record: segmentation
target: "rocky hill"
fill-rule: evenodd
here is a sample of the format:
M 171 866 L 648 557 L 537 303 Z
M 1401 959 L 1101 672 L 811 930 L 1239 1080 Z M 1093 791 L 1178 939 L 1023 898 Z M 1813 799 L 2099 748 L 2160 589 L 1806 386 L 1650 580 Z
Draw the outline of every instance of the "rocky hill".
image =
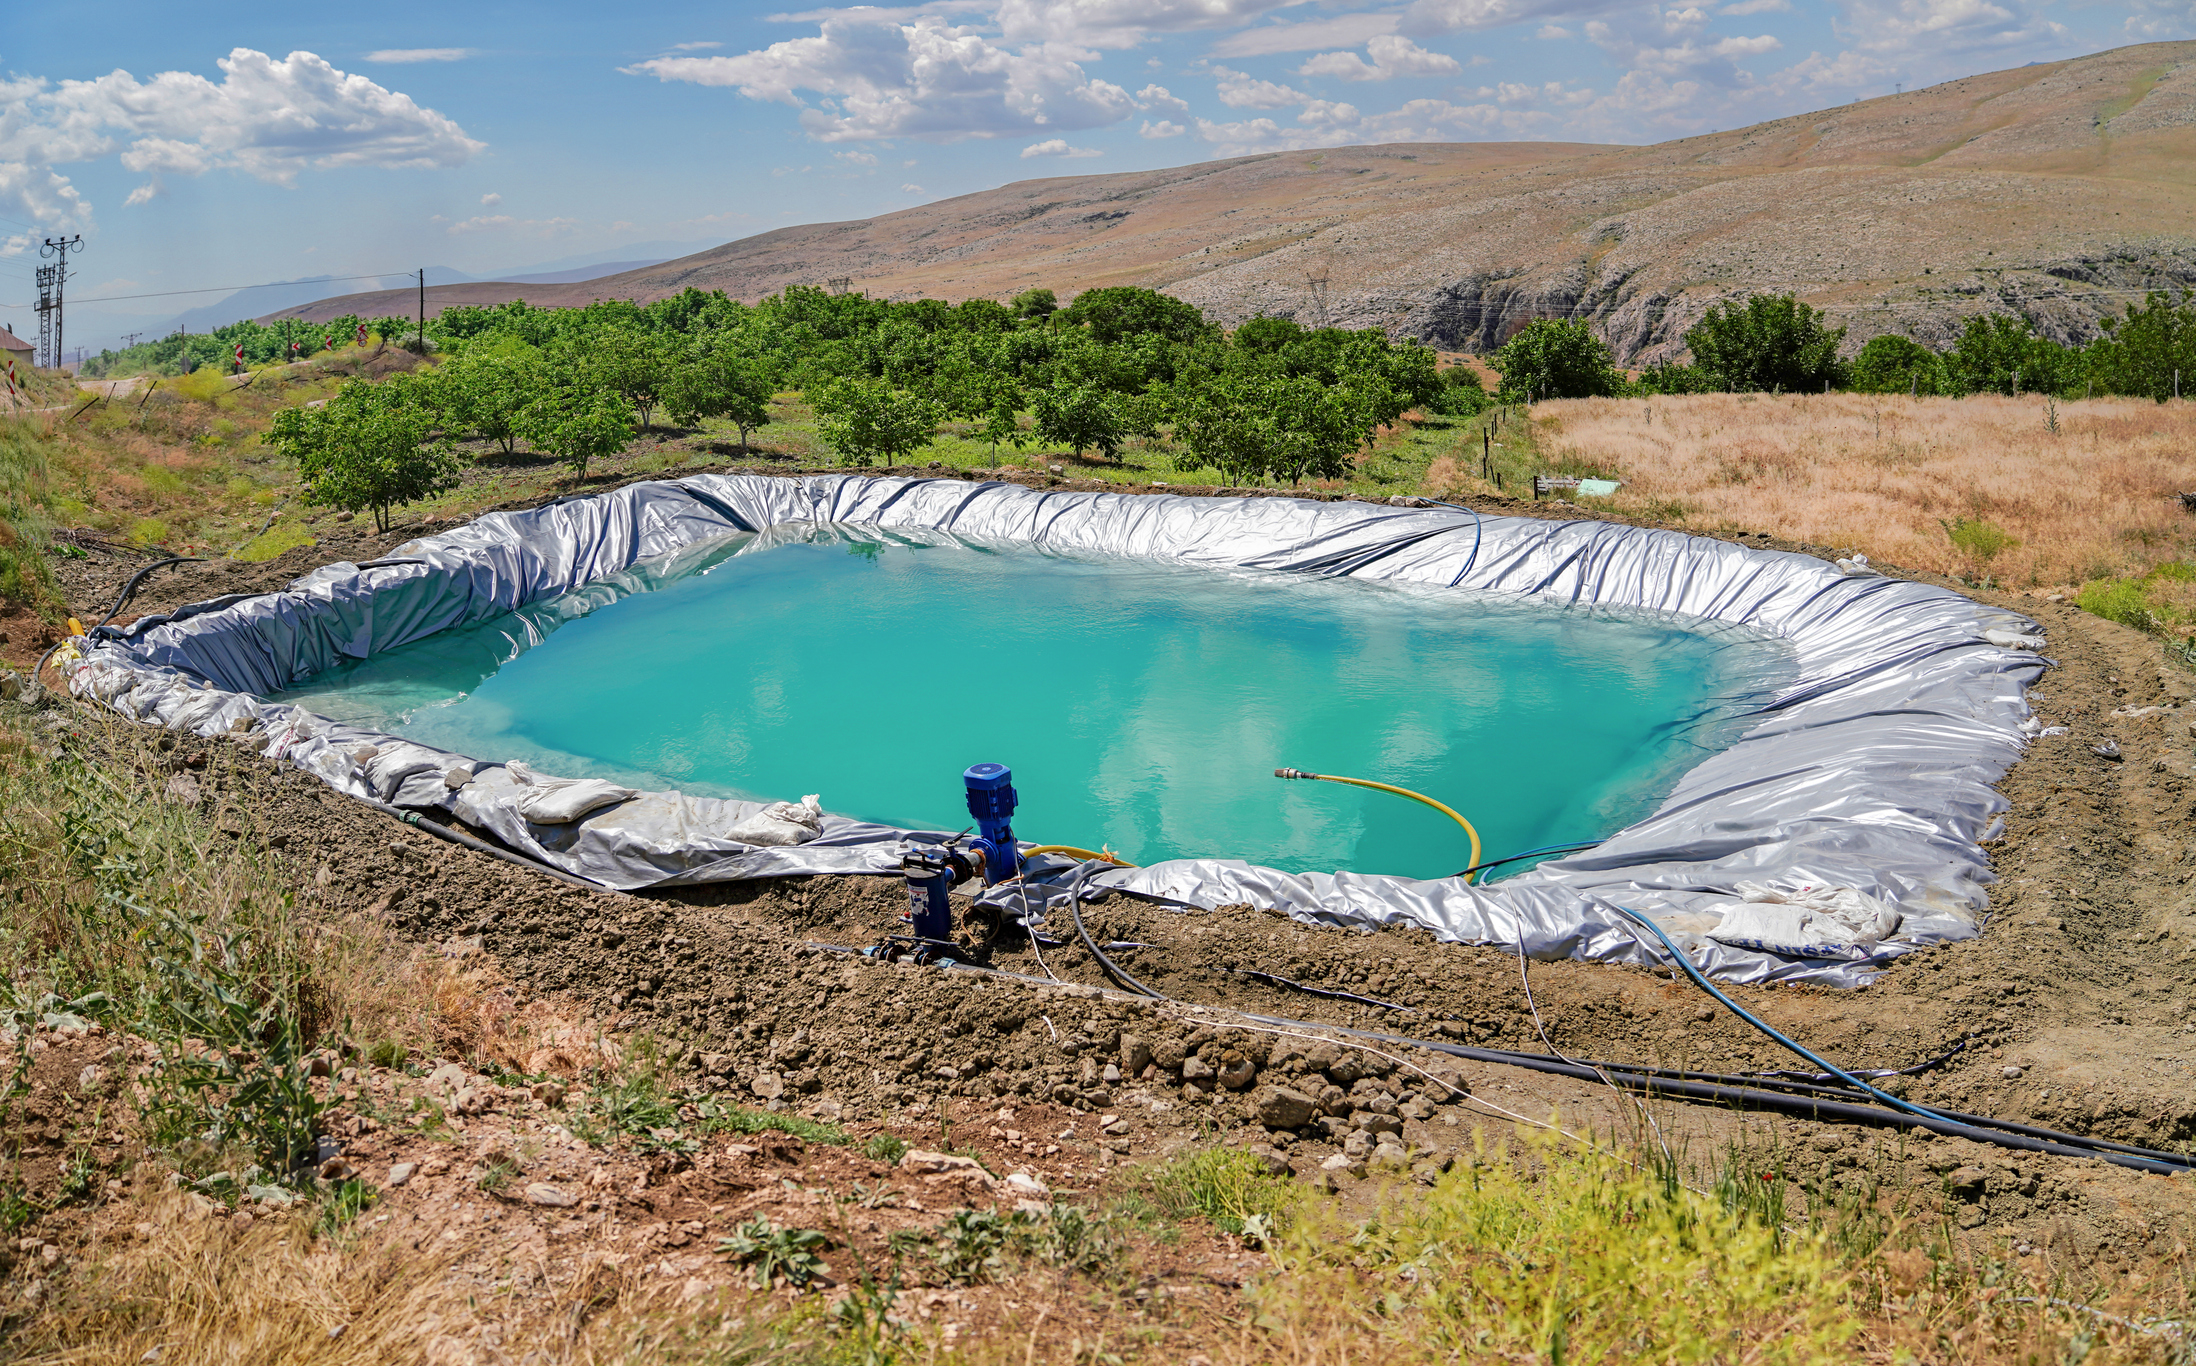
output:
M 468 284 L 429 290 L 429 307 L 517 298 L 566 305 L 601 297 L 657 298 L 694 285 L 752 299 L 790 285 L 842 281 L 876 296 L 1003 297 L 1040 283 L 1066 296 L 1097 284 L 1160 287 L 1231 323 L 1261 312 L 1413 336 L 1448 349 L 1485 351 L 1535 316 L 1592 318 L 1628 362 L 1674 354 L 1683 331 L 1717 298 L 1757 290 L 1795 291 L 1851 327 L 1851 344 L 1892 329 L 1941 345 L 1976 310 L 2020 312 L 2063 341 L 2087 339 L 2097 320 L 2146 287 L 2196 284 L 2196 41 L 2134 46 L 2063 62 L 2017 68 L 1759 125 L 1645 147 L 1536 143 L 1404 144 L 1244 157 L 1167 170 L 1025 181 L 867 220 L 786 228 L 583 285 Z M 411 312 L 414 295 L 402 291 L 327 300 L 286 314 L 316 319 L 351 312 Z

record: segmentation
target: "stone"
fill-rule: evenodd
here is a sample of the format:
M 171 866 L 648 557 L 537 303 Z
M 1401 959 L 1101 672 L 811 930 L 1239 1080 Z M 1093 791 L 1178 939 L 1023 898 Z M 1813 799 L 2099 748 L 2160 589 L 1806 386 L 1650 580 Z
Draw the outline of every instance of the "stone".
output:
M 1397 1117 L 1369 1111 L 1361 1111 L 1353 1118 L 1361 1131 L 1376 1134 L 1400 1134 L 1403 1128 L 1402 1121 Z
M 1039 1199 L 1049 1199 L 1051 1192 L 1048 1186 L 1034 1175 L 1025 1171 L 1015 1171 L 1007 1177 L 1005 1183 L 1011 1193 L 1024 1198 Z
M 398 1188 L 408 1184 L 415 1172 L 417 1166 L 409 1161 L 391 1165 L 385 1184 L 391 1188 Z
M 1345 1153 L 1339 1153 L 1330 1156 L 1321 1163 L 1321 1171 L 1329 1174 L 1344 1173 L 1362 1180 L 1367 1174 L 1367 1168 L 1362 1160 Z
M 315 1053 L 308 1061 L 307 1068 L 308 1075 L 312 1077 L 326 1077 L 331 1074 L 332 1066 L 326 1054 Z
M 1181 1066 L 1181 1076 L 1185 1085 L 1202 1088 L 1209 1088 L 1216 1079 L 1216 1071 L 1205 1061 L 1193 1055 L 1184 1057 Z
M 1316 1114 L 1317 1102 L 1311 1097 L 1288 1087 L 1268 1085 L 1259 1089 L 1251 1099 L 1259 1123 L 1270 1129 L 1296 1129 L 1312 1122 Z
M 1154 1061 L 1152 1049 L 1142 1037 L 1124 1034 L 1120 1041 L 1119 1055 L 1121 1069 L 1130 1076 L 1138 1075 Z
M 1233 1062 L 1224 1062 L 1218 1074 L 1219 1085 L 1234 1092 L 1247 1089 L 1255 1079 L 1257 1072 L 1255 1065 L 1248 1058 L 1239 1058 Z
M 766 1100 L 775 1100 L 783 1095 L 786 1089 L 784 1079 L 779 1073 L 767 1069 L 756 1073 L 750 1083 L 750 1089 L 760 1098 Z
M 1413 1096 L 1400 1107 L 1400 1113 L 1406 1118 L 1422 1121 L 1432 1119 L 1437 1112 L 1436 1106 L 1424 1096 Z
M 1376 1168 L 1392 1170 L 1400 1170 L 1409 1167 L 1410 1161 L 1408 1150 L 1394 1143 L 1382 1142 L 1375 1147 L 1371 1157 L 1371 1165 Z
M 562 1108 L 566 1101 L 567 1089 L 562 1083 L 546 1080 L 533 1084 L 530 1090 L 532 1099 L 552 1108 Z
M 1246 1150 L 1259 1161 L 1267 1175 L 1279 1177 L 1293 1175 L 1295 1167 L 1283 1154 L 1271 1148 L 1262 1146 L 1254 1146 Z
M 728 1075 L 736 1063 L 733 1055 L 724 1053 L 704 1053 L 698 1059 L 699 1065 L 707 1075 L 719 1076 Z
M 1350 1133 L 1344 1140 L 1343 1153 L 1352 1159 L 1361 1159 L 1369 1154 L 1375 1146 L 1375 1141 L 1371 1135 L 1362 1131 Z
M 441 1094 L 447 1098 L 453 1096 L 471 1084 L 470 1074 L 460 1064 L 446 1063 L 432 1070 L 425 1080 L 426 1090 Z
M 1981 1193 L 1987 1182 L 1989 1173 L 1984 1167 L 1972 1165 L 1958 1167 L 1949 1175 L 1948 1182 L 1954 1192 L 1966 1198 L 1972 1198 Z
M 2009 1065 L 2003 1068 L 2003 1076 L 2009 1080 L 2018 1080 L 2023 1074 L 2023 1069 L 2018 1066 Z
M 469 1086 L 454 1097 L 452 1107 L 462 1115 L 479 1115 L 493 1110 L 495 1097 L 487 1087 Z
M 529 1204 L 551 1208 L 570 1208 L 578 1203 L 577 1197 L 547 1183 L 532 1183 L 525 1188 L 525 1198 Z
M 447 1158 L 434 1156 L 421 1163 L 419 1169 L 421 1175 L 434 1176 L 445 1174 L 451 1166 Z
M 351 1179 L 356 1176 L 356 1169 L 345 1159 L 339 1156 L 329 1158 L 320 1165 L 317 1174 L 321 1180 L 332 1182 L 340 1182 Z
M 1446 1157 L 1419 1161 L 1411 1169 L 1412 1178 L 1420 1184 L 1430 1186 L 1436 1185 L 1440 1177 L 1450 1168 L 1451 1160 Z

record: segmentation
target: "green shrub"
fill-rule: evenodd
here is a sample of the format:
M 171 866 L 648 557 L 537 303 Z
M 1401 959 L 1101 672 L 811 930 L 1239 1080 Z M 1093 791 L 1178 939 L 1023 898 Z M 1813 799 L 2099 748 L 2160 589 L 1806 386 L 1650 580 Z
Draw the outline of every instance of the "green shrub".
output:
M 2159 613 L 2151 601 L 2140 578 L 2099 579 L 2083 585 L 2077 597 L 2077 604 L 2083 611 L 2147 632 L 2157 631 L 2161 624 Z
M 758 1218 L 738 1225 L 730 1236 L 720 1242 L 716 1251 L 727 1259 L 751 1269 L 758 1288 L 768 1290 L 781 1283 L 802 1290 L 829 1272 L 819 1252 L 830 1247 L 829 1236 L 815 1230 L 781 1228 L 768 1218 Z
M 1541 319 L 1527 324 L 1488 360 L 1501 376 L 1500 397 L 1504 403 L 1524 403 L 1546 399 L 1612 396 L 1624 391 L 1625 378 L 1616 370 L 1610 350 L 1583 321 Z
M 1852 388 L 1861 392 L 1878 393 L 1938 394 L 1944 391 L 1946 376 L 1943 360 L 1936 353 L 1904 336 L 1885 334 L 1871 339 L 1863 347 L 1851 366 L 1849 381 Z
M 827 385 L 814 396 L 813 404 L 820 417 L 819 430 L 826 444 L 839 455 L 841 463 L 868 465 L 880 459 L 888 466 L 931 443 L 943 414 L 938 404 L 911 393 L 897 392 L 886 382 L 847 378 Z
M 2010 534 L 1996 524 L 1977 518 L 1939 519 L 1952 545 L 1980 566 L 1986 567 L 2000 553 L 2019 544 Z
M 1846 370 L 1837 355 L 1845 330 L 1828 328 L 1821 313 L 1790 295 L 1753 295 L 1740 302 L 1718 302 L 1684 335 L 1696 366 L 1715 378 L 1720 388 L 1741 392 L 1818 392 L 1844 382 Z
M 1269 1235 L 1289 1225 L 1302 1201 L 1303 1188 L 1285 1178 L 1269 1174 L 1260 1158 L 1240 1149 L 1209 1147 L 1150 1170 L 1145 1177 L 1146 1195 L 1156 1212 L 1165 1217 L 1202 1216 L 1226 1232 L 1243 1236 L 1248 1231 Z

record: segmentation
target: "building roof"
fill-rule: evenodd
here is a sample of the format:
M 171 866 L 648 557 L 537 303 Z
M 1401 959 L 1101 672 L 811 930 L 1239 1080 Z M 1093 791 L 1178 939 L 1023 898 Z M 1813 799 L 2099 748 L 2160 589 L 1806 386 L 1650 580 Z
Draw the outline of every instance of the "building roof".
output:
M 10 329 L 0 325 L 0 352 L 18 352 L 28 355 L 34 351 L 34 344 L 14 334 Z

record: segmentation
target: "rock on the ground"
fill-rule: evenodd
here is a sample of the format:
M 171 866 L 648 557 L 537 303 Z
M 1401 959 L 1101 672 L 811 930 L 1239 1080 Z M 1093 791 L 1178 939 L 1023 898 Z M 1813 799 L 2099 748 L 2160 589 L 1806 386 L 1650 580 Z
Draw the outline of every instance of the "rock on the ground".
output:
M 578 1203 L 578 1198 L 553 1185 L 546 1183 L 532 1183 L 525 1188 L 525 1198 L 530 1204 L 552 1208 L 570 1208 Z
M 404 1162 L 391 1165 L 385 1184 L 391 1188 L 401 1187 L 408 1183 L 416 1169 L 415 1163 Z
M 1269 1085 L 1259 1089 L 1251 1099 L 1260 1124 L 1270 1129 L 1297 1129 L 1311 1122 L 1317 1111 L 1317 1102 L 1311 1097 L 1291 1088 L 1275 1085 Z

